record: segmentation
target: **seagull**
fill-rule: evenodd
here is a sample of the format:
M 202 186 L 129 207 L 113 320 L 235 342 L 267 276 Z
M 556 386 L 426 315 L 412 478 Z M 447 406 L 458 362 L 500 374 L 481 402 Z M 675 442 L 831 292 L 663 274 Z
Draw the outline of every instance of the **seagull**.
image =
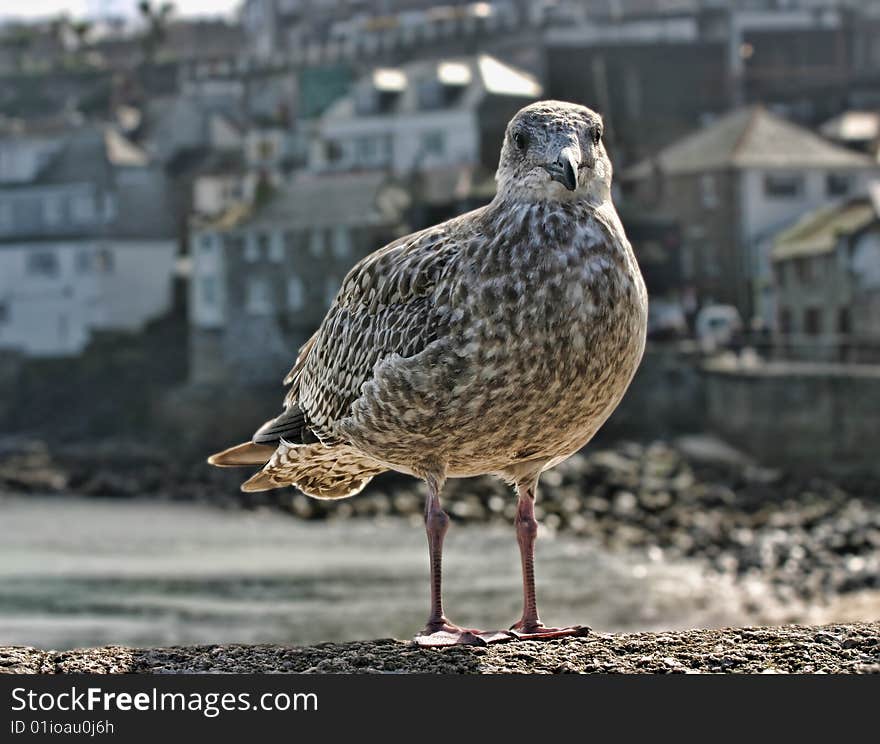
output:
M 604 146 L 602 117 L 584 105 L 542 100 L 517 111 L 506 129 L 496 176 L 497 194 L 488 205 L 398 239 L 360 261 L 347 275 L 318 331 L 304 344 L 283 384 L 289 385 L 283 412 L 260 427 L 249 441 L 211 456 L 208 463 L 218 466 L 262 466 L 241 488 L 248 493 L 292 485 L 318 500 L 354 497 L 378 474 L 388 469 L 421 478 L 428 485 L 424 516 L 429 549 L 430 613 L 425 629 L 413 639 L 419 646 L 478 645 L 504 640 L 557 638 L 590 632 L 585 626 L 547 627 L 539 617 L 535 590 L 534 549 L 538 526 L 534 509 L 540 474 L 582 449 L 615 409 L 633 377 L 645 348 L 648 293 L 611 198 L 612 167 Z M 450 520 L 440 503 L 445 479 L 494 474 L 515 487 L 518 500 L 514 524 L 522 563 L 523 613 L 509 631 L 483 631 L 458 626 L 447 619 L 442 605 L 441 574 L 443 544 Z

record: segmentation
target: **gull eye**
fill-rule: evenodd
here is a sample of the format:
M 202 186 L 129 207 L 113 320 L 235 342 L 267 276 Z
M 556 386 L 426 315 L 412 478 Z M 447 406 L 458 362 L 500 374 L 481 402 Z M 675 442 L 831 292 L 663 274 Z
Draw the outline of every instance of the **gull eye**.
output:
M 601 139 L 602 135 L 601 128 L 597 127 L 592 131 L 592 140 L 594 145 L 598 145 Z
M 513 141 L 516 147 L 521 151 L 525 150 L 528 144 L 528 138 L 526 134 L 521 131 L 518 131 L 513 134 Z

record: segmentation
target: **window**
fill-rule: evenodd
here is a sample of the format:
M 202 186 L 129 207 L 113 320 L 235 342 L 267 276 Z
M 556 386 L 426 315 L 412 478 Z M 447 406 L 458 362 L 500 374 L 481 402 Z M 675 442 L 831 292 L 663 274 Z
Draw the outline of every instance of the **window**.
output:
M 213 253 L 214 245 L 213 235 L 209 234 L 203 234 L 199 239 L 199 250 L 204 255 L 209 255 Z
M 206 305 L 217 305 L 217 281 L 215 276 L 204 276 L 200 278 L 200 298 L 202 303 Z
M 234 180 L 236 181 L 228 181 L 224 183 L 222 187 L 223 193 L 223 199 L 225 202 L 240 201 L 242 198 L 242 187 L 240 181 Z
M 335 276 L 330 275 L 325 278 L 325 301 L 327 305 L 331 305 L 337 295 L 339 288 L 339 283 Z
M 244 246 L 244 260 L 251 263 L 258 261 L 260 254 L 260 248 L 256 236 L 250 234 L 245 241 Z
M 75 269 L 78 274 L 87 274 L 91 272 L 93 268 L 93 253 L 88 249 L 77 251 L 75 259 Z
M 69 320 L 68 316 L 63 314 L 58 316 L 58 335 L 59 341 L 64 342 L 68 341 L 69 335 Z
M 838 333 L 844 335 L 848 335 L 852 333 L 851 313 L 849 307 L 842 307 L 838 309 L 837 328 Z
M 104 220 L 109 223 L 117 217 L 116 200 L 112 194 L 104 194 L 103 206 Z
M 351 257 L 351 242 L 349 229 L 344 226 L 335 226 L 333 233 L 333 244 L 332 249 L 334 258 L 341 261 Z
M 275 232 L 271 237 L 268 253 L 270 260 L 276 263 L 281 263 L 284 258 L 284 244 L 282 234 L 279 232 Z
M 336 141 L 329 141 L 324 144 L 325 158 L 328 163 L 337 163 L 343 159 L 344 151 L 340 143 Z
M 383 165 L 387 162 L 388 156 L 388 142 L 385 137 L 377 136 L 356 137 L 355 143 L 356 163 L 361 166 L 378 166 Z
M 774 268 L 774 273 L 777 286 L 781 288 L 785 287 L 786 282 L 787 266 L 783 263 L 778 263 Z
M 287 286 L 287 305 L 290 310 L 299 310 L 305 305 L 305 288 L 303 280 L 299 276 L 294 276 L 289 278 Z
M 819 335 L 822 331 L 821 324 L 821 309 L 817 307 L 806 308 L 804 315 L 804 330 L 806 334 L 813 336 Z
M 766 196 L 776 198 L 793 198 L 798 196 L 802 193 L 803 187 L 803 177 L 795 174 L 767 174 L 764 178 L 764 191 Z
M 445 149 L 445 136 L 444 132 L 437 130 L 424 132 L 421 137 L 421 148 L 424 154 L 430 155 L 443 156 Z
M 313 257 L 320 258 L 324 253 L 325 238 L 323 230 L 319 228 L 314 228 L 310 234 L 309 250 Z
M 700 179 L 700 188 L 701 202 L 703 207 L 709 209 L 713 209 L 718 206 L 718 199 L 716 179 L 714 175 L 710 174 L 703 174 Z
M 100 272 L 108 274 L 113 272 L 115 267 L 115 256 L 111 249 L 105 247 L 99 250 L 97 254 L 97 267 Z
M 26 264 L 28 273 L 35 276 L 54 277 L 58 275 L 59 271 L 59 263 L 57 255 L 53 252 L 49 251 L 35 251 L 28 254 Z
M 813 281 L 813 264 L 811 260 L 806 258 L 798 258 L 795 263 L 795 267 L 798 279 L 801 283 L 808 284 Z
M 782 334 L 790 334 L 792 331 L 792 315 L 790 309 L 784 307 L 779 309 L 779 327 Z
M 91 222 L 95 220 L 96 216 L 96 207 L 94 198 L 90 195 L 81 195 L 74 198 L 72 204 L 72 213 L 73 219 L 77 222 Z
M 12 203 L 8 202 L 0 202 L 0 230 L 12 229 L 13 225 Z
M 284 233 L 283 238 L 284 249 L 289 252 L 293 252 L 296 246 L 297 240 L 297 234 L 293 231 L 289 231 Z
M 248 314 L 253 315 L 269 315 L 272 311 L 272 307 L 271 292 L 269 283 L 266 279 L 257 277 L 251 277 L 247 280 L 245 295 L 245 309 Z
M 829 173 L 826 178 L 826 185 L 828 196 L 844 196 L 848 194 L 850 190 L 851 180 L 849 176 L 845 174 L 839 174 Z
M 376 162 L 378 158 L 378 151 L 377 140 L 373 137 L 360 137 L 355 140 L 356 146 L 357 162 L 361 164 L 368 164 Z
M 10 309 L 9 305 L 5 302 L 0 301 L 0 325 L 2 325 L 9 322 L 10 314 Z
M 43 203 L 43 218 L 47 225 L 57 225 L 62 219 L 62 202 L 59 197 L 50 195 L 46 197 Z

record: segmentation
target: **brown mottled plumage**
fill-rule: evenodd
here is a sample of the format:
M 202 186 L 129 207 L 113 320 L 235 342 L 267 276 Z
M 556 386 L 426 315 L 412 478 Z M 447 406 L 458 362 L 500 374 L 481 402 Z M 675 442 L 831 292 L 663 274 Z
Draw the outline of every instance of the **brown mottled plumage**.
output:
M 241 464 L 242 450 L 266 466 L 242 486 L 245 491 L 292 485 L 317 498 L 339 498 L 356 494 L 378 473 L 388 468 L 426 479 L 431 493 L 426 511 L 433 562 L 445 528 L 438 493 L 445 478 L 492 473 L 518 485 L 524 524 L 534 522 L 528 512 L 540 472 L 564 459 L 586 444 L 620 401 L 643 354 L 648 302 L 642 278 L 610 197 L 611 166 L 601 141 L 602 119 L 585 107 L 547 100 L 524 108 L 509 123 L 497 175 L 498 192 L 489 205 L 396 241 L 364 259 L 350 271 L 320 328 L 303 348 L 290 375 L 284 413 L 258 430 L 253 443 L 211 457 L 213 464 Z M 427 636 L 466 633 L 445 621 L 439 608 L 439 552 L 436 601 Z M 538 612 L 526 624 L 534 631 Z

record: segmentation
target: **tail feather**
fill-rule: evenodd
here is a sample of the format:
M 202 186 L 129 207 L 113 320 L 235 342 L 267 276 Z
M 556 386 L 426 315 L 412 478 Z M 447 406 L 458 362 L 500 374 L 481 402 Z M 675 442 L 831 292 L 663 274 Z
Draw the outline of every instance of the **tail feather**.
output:
M 274 447 L 246 442 L 210 456 L 207 461 L 209 464 L 219 467 L 236 467 L 260 465 L 265 465 L 271 458 L 275 451 Z
M 386 470 L 384 466 L 346 445 L 329 446 L 318 444 L 296 446 L 282 442 L 270 455 L 267 463 L 265 459 L 257 463 L 237 463 L 242 464 L 265 464 L 263 468 L 242 484 L 241 489 L 245 492 L 255 492 L 290 486 L 294 486 L 310 497 L 321 499 L 340 499 L 356 495 L 378 474 Z M 247 446 L 240 445 L 209 459 L 210 463 L 225 466 L 229 459 L 239 459 L 234 455 L 227 458 L 217 458 Z M 261 448 L 261 452 L 272 448 L 261 445 L 249 445 Z

